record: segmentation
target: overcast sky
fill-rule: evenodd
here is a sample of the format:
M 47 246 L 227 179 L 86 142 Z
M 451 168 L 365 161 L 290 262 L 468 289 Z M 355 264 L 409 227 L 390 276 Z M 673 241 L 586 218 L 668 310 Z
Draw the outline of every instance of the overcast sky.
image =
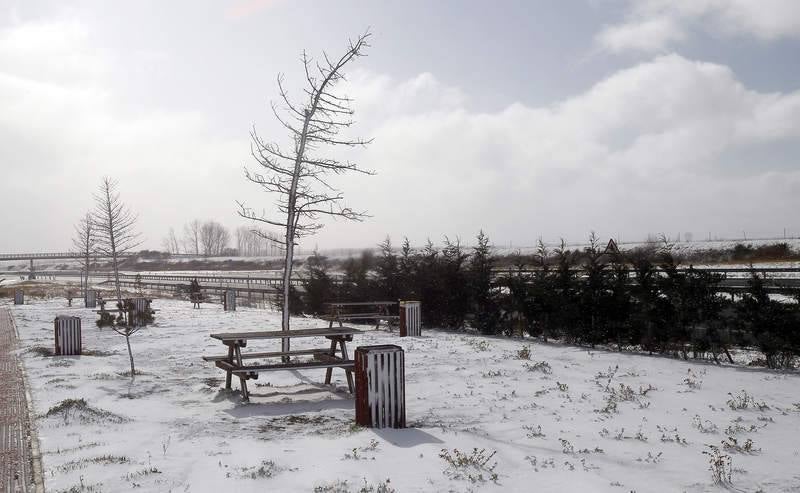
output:
M 119 179 L 122 197 L 137 213 L 146 248 L 159 248 L 170 227 L 179 231 L 191 218 L 214 219 L 232 228 L 246 223 L 237 217 L 237 200 L 270 212 L 274 199 L 244 180 L 243 167 L 256 168 L 249 154 L 248 131 L 254 124 L 262 138 L 286 144 L 287 136 L 270 117 L 269 102 L 277 97 L 276 74 L 284 72 L 289 90 L 301 91 L 300 52 L 341 54 L 348 39 L 370 28 L 373 33 L 369 55 L 352 65 L 343 92 L 356 99 L 354 135 L 374 138 L 374 143 L 355 157 L 378 175 L 339 181 L 350 205 L 373 215 L 363 223 L 330 222 L 303 247 L 373 246 L 389 234 L 397 243 L 405 235 L 415 244 L 449 235 L 470 244 L 480 228 L 497 244 L 532 245 L 538 238 L 579 240 L 595 229 L 603 238 L 641 239 L 649 233 L 693 232 L 695 237 L 772 235 L 800 231 L 800 3 L 796 0 L 724 0 L 420 1 L 386 2 L 289 0 L 53 2 L 2 0 L 0 10 L 0 252 L 68 249 L 73 225 L 92 204 L 91 196 L 104 174 Z

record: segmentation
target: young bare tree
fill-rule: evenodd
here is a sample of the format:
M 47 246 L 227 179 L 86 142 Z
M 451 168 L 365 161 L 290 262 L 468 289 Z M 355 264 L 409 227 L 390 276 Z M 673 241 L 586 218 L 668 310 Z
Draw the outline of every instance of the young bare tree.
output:
M 292 101 L 285 87 L 283 76 L 279 74 L 277 80 L 280 98 L 280 106 L 272 102 L 272 113 L 289 134 L 292 146 L 285 148 L 273 142 L 265 142 L 257 134 L 254 128 L 251 132 L 251 152 L 261 169 L 255 173 L 245 169 L 246 178 L 259 186 L 266 192 L 277 196 L 276 203 L 279 214 L 277 218 L 259 214 L 239 201 L 239 214 L 243 217 L 282 229 L 284 233 L 285 260 L 283 278 L 282 330 L 288 331 L 290 327 L 290 285 L 293 263 L 294 248 L 299 238 L 313 234 L 323 226 L 321 219 L 325 216 L 361 221 L 366 217 L 366 213 L 356 211 L 343 204 L 344 195 L 330 184 L 329 177 L 351 171 L 368 174 L 373 172 L 360 168 L 357 164 L 317 155 L 323 150 L 339 146 L 354 147 L 369 144 L 369 140 L 341 137 L 339 133 L 353 125 L 352 99 L 336 93 L 336 88 L 345 78 L 344 69 L 347 64 L 365 54 L 370 33 L 366 32 L 355 40 L 351 40 L 344 54 L 338 58 L 330 58 L 324 51 L 321 60 L 313 60 L 304 51 L 302 55 L 306 81 L 299 101 Z M 289 339 L 283 339 L 283 351 L 289 351 Z
M 119 257 L 128 253 L 141 244 L 140 237 L 135 228 L 137 217 L 122 201 L 117 190 L 118 183 L 108 177 L 104 177 L 94 197 L 96 206 L 92 218 L 97 231 L 97 251 L 104 256 L 109 257 L 112 262 L 117 302 L 118 306 L 122 309 L 122 302 L 119 275 Z M 135 376 L 135 366 L 130 344 L 130 336 L 137 332 L 140 327 L 131 327 L 129 323 L 124 326 L 116 324 L 112 326 L 118 334 L 125 336 L 131 367 L 131 376 Z
M 176 254 L 180 253 L 180 248 L 178 239 L 175 233 L 175 229 L 171 227 L 167 236 L 163 241 L 163 246 L 166 252 L 172 254 Z
M 183 240 L 184 244 L 184 251 L 187 253 L 192 253 L 198 255 L 200 254 L 200 235 L 201 223 L 197 218 L 191 222 L 184 225 L 184 236 Z
M 87 212 L 83 218 L 75 225 L 75 235 L 72 241 L 74 251 L 82 256 L 83 265 L 81 278 L 82 292 L 84 302 L 84 306 L 86 306 L 89 279 L 91 262 L 91 256 L 94 255 L 96 247 L 96 232 L 91 213 Z

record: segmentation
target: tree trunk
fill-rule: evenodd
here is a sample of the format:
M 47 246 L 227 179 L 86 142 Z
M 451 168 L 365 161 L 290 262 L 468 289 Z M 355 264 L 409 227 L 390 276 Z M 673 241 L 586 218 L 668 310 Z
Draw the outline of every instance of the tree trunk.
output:
M 290 283 L 292 271 L 293 257 L 293 237 L 287 232 L 286 238 L 287 244 L 284 270 L 283 287 L 282 323 L 282 330 L 288 332 L 290 329 L 290 293 L 291 285 Z M 290 350 L 290 342 L 287 337 L 282 340 L 282 351 L 287 352 Z M 288 362 L 288 356 L 284 356 L 283 360 Z
M 112 258 L 112 262 L 115 278 L 115 285 L 118 304 L 121 304 L 121 293 L 119 277 L 118 262 L 116 248 L 116 241 L 114 233 L 114 217 L 112 209 L 112 204 L 111 191 L 107 186 L 106 191 L 106 205 L 108 217 L 109 236 Z
M 129 339 L 130 335 L 126 332 L 125 334 L 127 347 L 129 356 L 131 372 L 132 379 L 135 375 L 135 370 L 134 361 L 131 348 Z
M 727 347 L 724 347 L 724 351 L 726 355 L 729 362 L 729 363 L 733 364 L 734 362 L 730 353 Z
M 85 263 L 85 276 L 84 291 L 83 295 L 84 299 L 84 306 L 86 306 L 88 296 L 88 292 L 89 288 L 88 286 L 90 271 L 90 259 L 88 251 L 87 253 Z
M 286 236 L 286 253 L 285 257 L 283 290 L 284 296 L 282 310 L 282 330 L 286 332 L 290 331 L 290 297 L 294 242 L 297 224 L 296 209 L 297 191 L 306 143 L 309 122 L 314 112 L 307 110 L 305 116 L 303 128 L 299 142 L 288 200 L 287 209 Z M 287 337 L 282 342 L 282 351 L 287 353 L 290 349 L 290 341 Z M 288 363 L 289 357 L 284 356 L 282 360 Z

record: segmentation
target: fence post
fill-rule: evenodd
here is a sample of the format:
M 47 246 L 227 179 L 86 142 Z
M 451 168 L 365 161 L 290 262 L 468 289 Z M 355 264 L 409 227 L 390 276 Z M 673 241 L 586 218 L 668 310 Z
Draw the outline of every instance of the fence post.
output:
M 55 355 L 80 355 L 82 351 L 81 332 L 81 321 L 80 317 L 74 316 L 57 316 L 54 320 Z
M 400 337 L 413 336 L 421 336 L 421 303 L 418 301 L 400 301 L 399 303 L 400 309 L 399 313 L 400 317 Z
M 395 345 L 359 346 L 355 352 L 355 366 L 356 388 L 355 396 L 356 422 L 360 426 L 379 428 L 406 428 L 405 401 L 404 349 Z

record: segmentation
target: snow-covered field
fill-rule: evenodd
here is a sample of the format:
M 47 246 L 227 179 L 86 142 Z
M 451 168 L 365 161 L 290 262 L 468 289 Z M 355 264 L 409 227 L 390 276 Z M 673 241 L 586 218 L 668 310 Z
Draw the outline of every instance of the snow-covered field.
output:
M 358 336 L 351 346 L 396 343 L 405 347 L 408 430 L 371 430 L 354 427 L 354 410 L 341 370 L 334 370 L 336 392 L 323 386 L 324 370 L 269 373 L 250 383 L 252 402 L 241 404 L 238 394 L 223 391 L 223 372 L 199 357 L 222 353 L 222 345 L 208 337 L 211 332 L 278 329 L 280 316 L 274 312 L 243 308 L 231 314 L 212 304 L 195 311 L 187 301 L 155 300 L 158 322 L 130 339 L 140 374 L 134 380 L 123 374 L 129 367 L 123 338 L 108 329 L 97 330 L 91 310 L 66 307 L 65 299 L 27 300 L 28 305 L 12 307 L 22 341 L 23 358 L 32 390 L 48 491 L 254 491 L 393 491 L 403 492 L 460 491 L 719 491 L 709 470 L 710 444 L 732 460 L 732 488 L 738 491 L 799 491 L 800 479 L 800 375 L 701 363 L 529 342 L 530 360 L 519 354 L 525 341 L 425 330 L 423 337 L 402 339 L 381 329 Z M 56 314 L 80 315 L 83 321 L 84 357 L 54 357 L 42 354 L 53 347 L 52 320 Z M 296 328 L 322 326 L 320 321 L 301 319 L 294 322 Z M 295 346 L 324 346 L 326 341 L 298 340 Z M 65 399 L 84 399 L 87 405 L 59 406 Z M 260 350 L 276 350 L 275 341 L 257 345 Z

